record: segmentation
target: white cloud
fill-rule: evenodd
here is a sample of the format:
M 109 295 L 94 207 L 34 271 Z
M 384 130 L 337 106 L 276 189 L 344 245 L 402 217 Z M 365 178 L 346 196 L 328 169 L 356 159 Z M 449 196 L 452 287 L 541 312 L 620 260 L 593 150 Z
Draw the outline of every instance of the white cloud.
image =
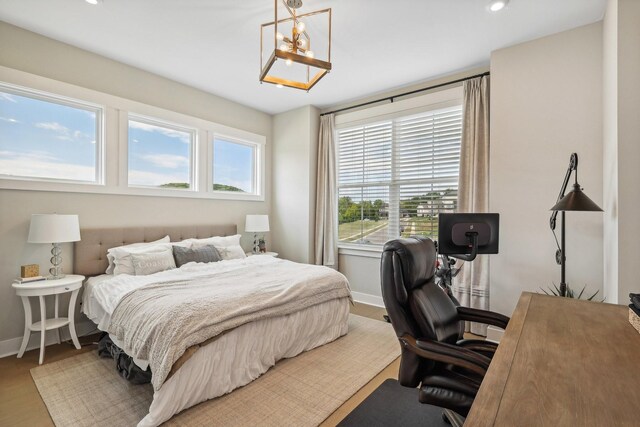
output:
M 15 119 L 11 118 L 4 117 L 0 117 L 0 120 L 3 121 L 10 123 L 21 123 L 21 122 Z
M 175 169 L 189 165 L 189 158 L 184 156 L 165 154 L 151 154 L 145 155 L 139 157 L 157 167 Z
M 131 185 L 152 186 L 158 186 L 169 183 L 175 183 L 186 182 L 184 174 L 179 175 L 177 174 L 165 174 L 136 170 L 130 170 L 128 175 L 129 177 L 129 182 Z
M 68 135 L 70 130 L 66 127 L 56 122 L 41 122 L 35 124 L 35 127 L 47 130 L 50 130 L 59 133 Z
M 15 151 L 5 150 L 0 152 L 0 157 L 11 157 L 13 158 L 18 157 L 27 158 L 28 160 L 43 161 L 60 161 L 60 159 L 47 151 L 33 150 L 29 152 L 21 152 Z
M 241 180 L 232 178 L 238 175 L 242 173 L 242 172 L 239 168 L 224 164 L 217 163 L 214 165 L 215 173 L 215 177 L 218 179 L 213 183 L 221 184 L 230 185 L 244 190 L 248 192 L 252 191 L 252 184 L 251 179 Z
M 92 181 L 95 179 L 95 169 L 90 166 L 86 166 L 64 163 L 60 163 L 57 158 L 45 152 L 22 153 L 9 151 L 0 151 L 0 174 L 15 176 L 73 180 Z
M 139 122 L 131 120 L 129 123 L 129 127 L 132 128 L 142 130 L 146 132 L 155 132 L 160 133 L 168 137 L 180 139 L 183 142 L 187 144 L 191 142 L 190 138 L 191 136 L 189 133 L 171 129 Z
M 18 102 L 12 95 L 5 93 L 0 92 L 0 100 L 7 101 L 14 103 L 16 103 Z
M 39 122 L 34 125 L 35 127 L 57 133 L 56 139 L 66 141 L 78 141 L 87 140 L 93 143 L 96 141 L 90 140 L 91 136 L 79 130 L 73 131 L 57 122 Z

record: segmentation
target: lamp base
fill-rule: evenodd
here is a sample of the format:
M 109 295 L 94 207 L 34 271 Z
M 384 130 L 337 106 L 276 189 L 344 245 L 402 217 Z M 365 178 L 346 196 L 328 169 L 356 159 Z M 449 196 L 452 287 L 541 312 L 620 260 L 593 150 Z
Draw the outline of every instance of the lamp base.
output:
M 51 251 L 52 256 L 50 260 L 52 266 L 49 270 L 50 276 L 47 277 L 47 280 L 56 280 L 64 278 L 66 275 L 62 271 L 61 262 L 62 264 L 62 258 L 61 256 L 62 250 L 59 243 L 53 243 Z
M 254 233 L 254 243 L 253 248 L 252 250 L 253 254 L 260 254 L 259 241 L 257 233 Z

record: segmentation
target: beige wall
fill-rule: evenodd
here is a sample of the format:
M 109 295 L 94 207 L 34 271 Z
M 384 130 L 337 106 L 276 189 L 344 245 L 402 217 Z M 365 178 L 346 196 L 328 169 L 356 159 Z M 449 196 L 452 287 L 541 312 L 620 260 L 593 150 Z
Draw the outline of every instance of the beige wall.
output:
M 273 143 L 272 152 L 273 158 L 272 211 L 271 220 L 272 234 L 279 237 L 273 242 L 272 248 L 283 257 L 298 262 L 313 263 L 314 253 L 314 233 L 317 149 L 319 118 L 319 112 L 315 107 L 308 106 L 275 115 L 273 119 Z
M 618 265 L 619 261 L 618 248 L 618 217 L 617 213 L 618 203 L 618 97 L 618 0 L 612 0 L 607 3 L 607 8 L 603 22 L 603 180 L 603 205 L 601 206 L 604 210 L 603 243 L 604 292 L 609 303 L 618 303 Z
M 3 341 L 21 336 L 23 331 L 23 311 L 21 303 L 10 286 L 11 280 L 19 275 L 19 265 L 38 262 L 43 270 L 47 269 L 49 254 L 46 245 L 26 244 L 31 213 L 79 213 L 81 227 L 101 227 L 131 225 L 176 225 L 206 223 L 236 223 L 239 231 L 243 232 L 245 215 L 249 213 L 269 213 L 271 206 L 271 116 L 227 100 L 47 38 L 0 22 L 0 65 L 129 99 L 267 136 L 266 157 L 266 197 L 264 202 L 250 202 L 162 197 L 106 195 L 74 193 L 4 190 L 0 190 L 0 290 L 0 348 Z M 64 249 L 66 271 L 71 271 L 71 244 L 65 244 Z M 245 247 L 250 249 L 250 237 L 244 236 Z
M 606 205 L 604 250 L 606 286 L 612 302 L 627 304 L 629 292 L 640 292 L 637 276 L 636 260 L 637 246 L 634 237 L 640 234 L 640 224 L 637 218 L 640 211 L 640 192 L 637 187 L 640 180 L 640 119 L 640 82 L 638 78 L 640 74 L 640 3 L 636 0 L 609 0 L 604 21 L 604 91 L 605 201 Z
M 560 283 L 560 269 L 553 260 L 556 248 L 549 226 L 550 207 L 554 205 L 572 152 L 579 154 L 579 181 L 588 196 L 602 206 L 603 167 L 602 124 L 602 23 L 596 23 L 493 52 L 491 59 L 491 141 L 490 210 L 501 214 L 500 254 L 491 256 L 491 309 L 510 315 L 522 291 L 540 292 L 540 288 Z M 603 281 L 602 250 L 603 214 L 589 212 L 568 212 L 567 217 L 567 282 L 574 288 L 587 287 L 590 291 L 601 290 Z

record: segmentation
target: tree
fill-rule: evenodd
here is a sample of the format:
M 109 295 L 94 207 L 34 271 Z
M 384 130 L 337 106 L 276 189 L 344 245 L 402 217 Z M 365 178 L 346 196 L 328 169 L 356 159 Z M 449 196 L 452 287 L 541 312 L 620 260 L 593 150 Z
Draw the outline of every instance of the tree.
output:
M 239 192 L 245 192 L 245 191 L 237 187 L 229 185 L 213 183 L 213 190 L 216 191 L 220 191 Z
M 349 206 L 343 215 L 344 222 L 353 222 L 359 220 L 361 217 L 361 209 L 359 205 L 354 203 Z
M 346 214 L 350 207 L 354 205 L 354 203 L 351 198 L 352 197 L 344 196 L 339 198 L 338 204 L 339 224 L 354 221 L 347 219 Z
M 161 188 L 181 188 L 186 189 L 190 188 L 189 183 L 171 182 L 173 183 L 168 183 L 160 185 Z

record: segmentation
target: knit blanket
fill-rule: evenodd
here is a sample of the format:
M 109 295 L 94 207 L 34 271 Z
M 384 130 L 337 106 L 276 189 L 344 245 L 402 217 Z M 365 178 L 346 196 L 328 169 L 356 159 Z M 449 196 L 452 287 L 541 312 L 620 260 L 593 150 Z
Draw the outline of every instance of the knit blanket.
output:
M 178 279 L 147 284 L 129 292 L 122 297 L 112 314 L 108 332 L 121 341 L 131 357 L 148 360 L 152 373 L 152 383 L 155 390 L 159 390 L 169 374 L 173 365 L 187 349 L 244 324 L 262 319 L 286 315 L 334 299 L 351 297 L 347 279 L 342 274 L 326 267 L 301 264 L 264 256 L 264 262 L 248 264 L 244 267 L 195 278 Z

